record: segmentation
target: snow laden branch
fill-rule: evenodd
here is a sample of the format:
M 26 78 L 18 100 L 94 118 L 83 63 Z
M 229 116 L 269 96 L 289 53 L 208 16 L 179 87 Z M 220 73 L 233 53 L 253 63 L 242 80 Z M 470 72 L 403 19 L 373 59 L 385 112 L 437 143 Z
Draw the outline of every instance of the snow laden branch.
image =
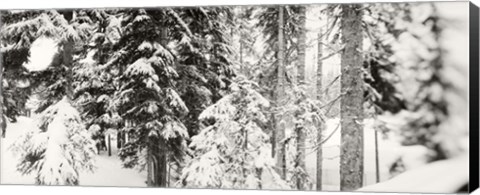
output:
M 199 119 L 208 125 L 197 135 L 193 137 L 190 146 L 194 151 L 195 158 L 185 168 L 181 180 L 181 185 L 188 187 L 231 188 L 238 189 L 287 189 L 290 187 L 279 176 L 274 168 L 275 164 L 273 159 L 270 155 L 269 137 L 264 131 L 257 121 L 266 122 L 266 117 L 262 109 L 269 106 L 269 101 L 266 99 L 255 90 L 258 86 L 254 83 L 249 81 L 240 79 L 230 86 L 230 94 L 226 95 L 215 104 L 210 106 L 200 114 Z
M 13 151 L 23 159 L 17 166 L 18 170 L 24 174 L 35 174 L 36 183 L 40 185 L 79 185 L 79 171 L 93 171 L 94 167 L 94 157 L 96 153 L 95 145 L 90 134 L 85 128 L 81 121 L 79 112 L 70 104 L 65 96 L 61 101 L 51 106 L 42 113 L 38 121 L 38 128 L 33 129 L 18 139 L 12 146 Z

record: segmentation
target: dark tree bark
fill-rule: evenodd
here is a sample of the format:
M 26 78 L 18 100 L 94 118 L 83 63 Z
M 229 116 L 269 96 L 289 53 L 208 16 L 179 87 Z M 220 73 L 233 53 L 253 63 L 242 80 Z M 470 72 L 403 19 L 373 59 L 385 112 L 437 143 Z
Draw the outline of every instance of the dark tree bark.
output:
M 298 84 L 301 85 L 305 84 L 305 70 L 306 64 L 305 66 L 306 46 L 306 7 L 304 6 L 300 6 L 299 9 L 299 23 L 298 25 L 300 26 L 299 30 L 298 41 L 298 59 L 297 74 L 298 72 L 297 78 Z
M 110 135 L 107 135 L 107 142 L 108 152 L 108 156 L 111 156 L 112 155 L 111 146 L 111 139 Z
M 284 7 L 279 5 L 278 32 L 278 46 L 277 61 L 278 65 L 277 70 L 277 83 L 275 96 L 277 107 L 284 105 L 285 101 L 285 67 L 284 63 L 285 53 L 284 27 Z M 275 132 L 276 135 L 275 140 L 277 144 L 276 149 L 277 166 L 280 171 L 280 175 L 282 179 L 285 179 L 286 171 L 285 142 L 284 144 L 285 132 L 284 125 L 281 121 L 282 117 L 282 113 L 276 113 L 275 116 Z
M 300 30 L 298 40 L 298 63 L 297 70 L 298 68 L 297 74 L 298 73 L 297 77 L 298 85 L 305 85 L 305 70 L 306 46 L 307 48 L 306 41 L 306 7 L 301 5 L 300 10 L 300 20 L 299 24 L 300 26 Z M 306 171 L 306 165 L 305 163 L 306 159 L 305 154 L 306 156 L 306 135 L 305 130 L 301 124 L 297 124 L 296 130 L 297 136 L 297 146 L 296 150 L 297 154 L 296 163 L 297 167 L 302 169 L 302 170 Z M 303 178 L 297 178 L 297 189 L 304 190 Z
M 364 169 L 363 158 L 364 147 L 363 142 L 363 88 L 362 67 L 363 59 L 361 51 L 362 47 L 362 16 L 359 3 L 352 5 L 342 5 L 341 26 L 342 39 L 345 46 L 341 59 L 341 93 L 343 96 L 341 99 L 341 142 L 340 165 L 340 169 L 341 191 L 353 191 L 363 186 L 363 173 Z
M 323 122 L 319 122 L 317 133 L 317 139 L 316 160 L 316 190 L 321 192 L 322 188 L 322 174 L 323 164 L 322 166 L 323 156 L 322 144 Z M 322 81 L 323 75 L 323 61 L 321 60 L 323 55 L 323 47 L 322 40 L 323 42 L 322 35 L 322 29 L 321 28 L 318 38 L 317 65 L 316 79 L 317 97 L 318 101 L 322 101 L 323 85 Z
M 380 181 L 380 176 L 379 163 L 379 159 L 378 142 L 378 133 L 375 129 L 374 133 L 376 134 L 374 134 L 375 138 L 374 136 L 375 142 L 375 162 L 376 178 L 376 183 L 379 183 Z
M 71 101 L 74 99 L 73 88 L 73 70 L 72 72 L 73 64 L 73 53 L 75 43 L 72 37 L 65 37 L 65 39 L 62 44 L 63 48 L 62 57 L 62 63 L 65 68 L 66 68 L 66 80 L 65 93 L 69 101 Z M 63 10 L 58 12 L 63 15 L 64 19 L 69 23 L 70 23 L 73 17 L 73 11 L 69 10 Z
M 168 148 L 167 142 L 162 136 L 158 137 L 160 138 L 150 141 L 156 144 L 151 145 L 152 153 L 151 152 L 152 158 L 148 158 L 153 161 L 153 165 L 149 167 L 149 172 L 154 172 L 152 173 L 154 180 L 150 185 L 160 187 L 168 187 L 168 177 L 169 177 L 167 168 L 168 164 L 168 151 L 167 146 Z M 160 35 L 160 44 L 165 47 L 168 43 L 168 29 L 162 28 Z

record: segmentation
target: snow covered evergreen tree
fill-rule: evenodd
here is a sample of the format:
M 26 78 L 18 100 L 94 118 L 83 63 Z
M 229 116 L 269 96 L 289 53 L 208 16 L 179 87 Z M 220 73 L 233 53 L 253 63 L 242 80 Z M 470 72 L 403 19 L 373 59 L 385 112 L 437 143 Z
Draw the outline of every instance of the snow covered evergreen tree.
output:
M 22 58 L 12 60 L 12 66 L 23 66 L 29 71 L 28 76 L 36 82 L 30 86 L 32 90 L 40 90 L 41 103 L 37 110 L 42 113 L 38 121 L 38 129 L 34 128 L 25 135 L 11 147 L 22 157 L 18 167 L 20 172 L 27 174 L 31 173 L 36 174 L 36 183 L 44 185 L 79 185 L 78 175 L 81 170 L 93 170 L 93 155 L 95 150 L 89 134 L 85 128 L 78 112 L 74 106 L 72 90 L 71 91 L 74 44 L 84 39 L 85 34 L 81 26 L 71 22 L 73 11 L 62 11 L 49 10 L 45 11 L 21 12 L 12 13 L 9 21 L 2 32 L 3 38 L 8 40 L 5 44 L 9 45 L 7 53 L 12 54 L 16 52 L 23 53 Z M 47 42 L 51 43 L 49 49 L 43 52 L 48 54 L 46 59 L 39 57 L 37 47 L 43 46 Z
M 249 189 L 276 188 L 285 189 L 289 187 L 280 177 L 275 169 L 275 162 L 270 154 L 269 136 L 265 132 L 263 125 L 268 118 L 262 110 L 270 105 L 268 100 L 258 93 L 258 85 L 245 79 L 240 78 L 230 86 L 231 93 L 225 96 L 217 102 L 203 111 L 199 118 L 205 126 L 199 134 L 193 137 L 190 145 L 194 150 L 194 158 L 184 170 L 181 182 L 181 186 L 192 187 L 229 188 L 240 189 Z M 263 173 L 271 176 L 272 181 L 265 181 L 262 177 Z M 268 183 L 272 186 L 264 186 Z
M 36 184 L 43 185 L 80 185 L 79 174 L 82 171 L 94 171 L 94 161 L 92 160 L 96 154 L 96 150 L 90 133 L 86 131 L 79 113 L 71 104 L 66 96 L 62 100 L 49 107 L 43 112 L 38 120 L 38 128 L 33 128 L 20 138 L 11 148 L 23 159 L 18 165 L 18 170 L 24 174 L 35 174 Z

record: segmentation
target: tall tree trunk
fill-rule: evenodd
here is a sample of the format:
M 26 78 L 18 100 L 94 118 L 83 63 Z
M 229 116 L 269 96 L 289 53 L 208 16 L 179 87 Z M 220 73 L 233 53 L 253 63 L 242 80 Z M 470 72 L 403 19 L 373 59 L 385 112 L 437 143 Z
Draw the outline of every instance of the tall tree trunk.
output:
M 319 122 L 317 133 L 317 145 L 318 143 L 316 150 L 316 190 L 321 192 L 322 188 L 322 171 L 323 167 L 322 163 L 323 159 L 322 140 L 323 126 L 323 122 Z M 321 59 L 323 55 L 323 42 L 322 44 L 323 39 L 322 37 L 323 29 L 320 29 L 320 32 L 318 36 L 318 40 L 317 63 L 316 82 L 317 96 L 317 100 L 322 101 L 323 85 L 322 81 L 323 77 L 323 63 Z
M 167 167 L 168 165 L 167 144 L 166 140 L 162 137 L 160 136 L 158 140 L 158 149 L 156 153 L 155 152 L 156 156 L 157 163 L 155 169 L 156 178 L 157 184 L 156 182 L 155 186 L 163 187 L 167 187 L 167 181 L 169 176 L 168 173 Z M 163 47 L 166 47 L 168 43 L 168 31 L 166 28 L 162 28 L 161 32 L 160 42 Z
M 300 30 L 298 40 L 298 60 L 297 58 L 298 63 L 297 70 L 298 68 L 297 74 L 298 73 L 297 77 L 298 85 L 306 85 L 305 78 L 305 71 L 306 63 L 305 65 L 306 51 L 306 6 L 300 6 L 300 22 L 299 20 Z M 306 172 L 306 165 L 305 163 L 306 159 L 305 154 L 306 156 L 306 134 L 302 124 L 296 124 L 297 142 L 297 146 L 296 150 L 297 154 L 296 163 L 297 167 Z M 297 179 L 297 189 L 304 190 L 304 176 L 300 175 Z
M 66 37 L 66 41 L 64 39 L 62 56 L 63 60 L 63 65 L 65 66 L 66 70 L 66 83 L 65 90 L 66 96 L 70 102 L 74 99 L 73 88 L 73 84 L 72 86 L 73 80 L 73 59 L 74 41 L 72 37 Z M 63 10 L 65 11 L 60 11 L 60 12 L 68 23 L 70 23 L 73 17 L 73 11 L 69 10 Z
M 298 52 L 298 59 L 297 74 L 298 84 L 301 85 L 305 84 L 305 70 L 306 64 L 305 66 L 306 46 L 306 7 L 302 5 L 302 6 L 299 7 L 299 26 L 298 47 L 297 46 Z
M 341 141 L 340 164 L 340 169 L 341 191 L 351 191 L 362 187 L 363 183 L 363 174 L 364 170 L 363 157 L 364 150 L 363 139 L 363 78 L 359 75 L 362 75 L 362 67 L 363 59 L 361 51 L 362 47 L 362 12 L 359 10 L 361 6 L 357 4 L 352 5 L 342 5 L 341 28 L 343 42 L 345 46 L 341 59 L 341 93 L 343 96 L 341 99 Z
M 279 5 L 278 32 L 278 46 L 277 61 L 278 65 L 277 70 L 277 82 L 275 98 L 277 102 L 277 108 L 285 104 L 285 70 L 284 60 L 285 56 L 284 23 L 284 7 Z M 285 179 L 286 173 L 286 166 L 285 145 L 284 141 L 285 137 L 285 125 L 282 121 L 282 113 L 276 113 L 275 116 L 276 127 L 275 129 L 276 133 L 276 137 L 275 139 L 277 147 L 276 155 L 277 161 L 277 166 L 280 170 L 280 175 L 282 179 Z

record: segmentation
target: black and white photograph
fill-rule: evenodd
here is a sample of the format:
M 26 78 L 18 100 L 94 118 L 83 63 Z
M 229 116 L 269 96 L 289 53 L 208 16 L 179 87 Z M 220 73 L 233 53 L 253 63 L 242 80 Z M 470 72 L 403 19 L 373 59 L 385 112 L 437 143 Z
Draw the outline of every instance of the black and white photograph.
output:
M 260 190 L 435 193 L 468 193 L 470 140 L 469 125 L 469 15 L 471 7 L 468 1 L 447 2 L 424 2 L 261 5 L 174 6 L 134 8 L 120 7 L 60 9 L 18 9 L 0 10 L 0 185 L 74 186 Z

